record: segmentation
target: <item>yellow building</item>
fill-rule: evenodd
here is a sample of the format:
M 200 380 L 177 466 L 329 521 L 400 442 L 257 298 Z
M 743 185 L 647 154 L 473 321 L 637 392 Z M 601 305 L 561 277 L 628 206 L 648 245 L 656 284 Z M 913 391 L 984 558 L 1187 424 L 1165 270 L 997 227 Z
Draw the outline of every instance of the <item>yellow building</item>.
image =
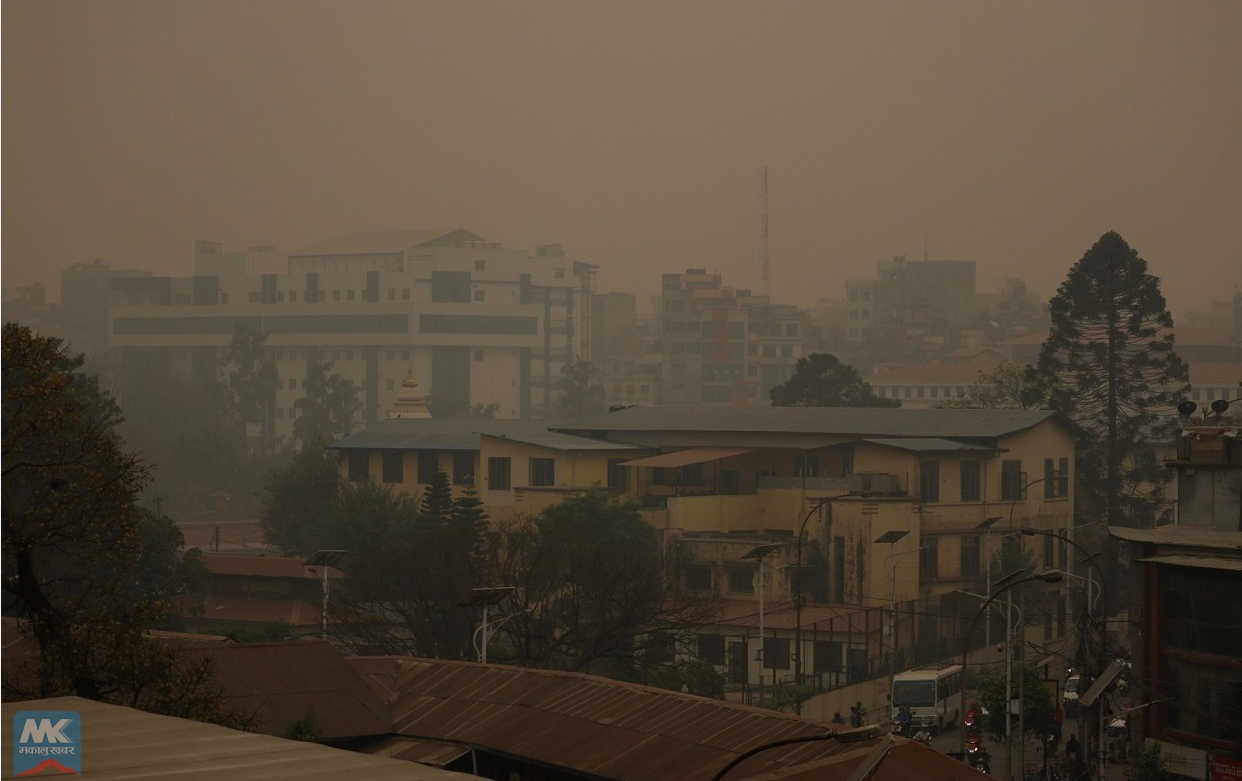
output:
M 772 682 L 801 673 L 753 664 L 764 641 L 782 638 L 795 644 L 789 657 L 824 680 L 852 679 L 955 656 L 979 604 L 975 596 L 1006 572 L 988 571 L 1003 538 L 1015 546 L 1027 545 L 1035 567 L 1065 567 L 1066 545 L 1056 545 L 1055 536 L 1072 534 L 1075 426 L 1057 412 L 1032 410 L 904 410 L 900 409 L 633 407 L 575 424 L 529 421 L 398 419 L 384 421 L 330 446 L 341 453 L 342 473 L 352 479 L 373 477 L 414 495 L 424 489 L 438 469 L 446 472 L 459 492 L 473 485 L 492 519 L 537 512 L 571 493 L 603 488 L 620 501 L 632 501 L 663 535 L 671 574 L 687 588 L 751 603 L 753 609 L 733 609 L 726 648 L 748 654 L 748 664 L 727 660 L 729 674 Z M 801 637 L 800 626 L 765 625 L 760 641 L 759 602 L 777 611 L 792 604 L 848 606 L 854 615 L 848 640 Z M 1041 616 L 1046 641 L 1065 634 L 1064 600 L 1050 599 L 1027 608 L 1027 624 Z M 1026 526 L 1052 535 L 1021 535 Z

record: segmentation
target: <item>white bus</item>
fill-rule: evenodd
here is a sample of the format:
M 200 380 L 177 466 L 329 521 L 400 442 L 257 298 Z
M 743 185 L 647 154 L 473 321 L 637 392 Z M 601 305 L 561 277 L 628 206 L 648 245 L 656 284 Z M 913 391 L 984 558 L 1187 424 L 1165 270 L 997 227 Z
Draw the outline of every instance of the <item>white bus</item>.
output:
M 955 725 L 961 714 L 962 668 L 960 664 L 947 664 L 912 669 L 895 675 L 892 681 L 891 694 L 891 714 L 894 722 L 902 707 L 906 708 L 911 716 L 911 728 L 926 727 L 934 734 Z

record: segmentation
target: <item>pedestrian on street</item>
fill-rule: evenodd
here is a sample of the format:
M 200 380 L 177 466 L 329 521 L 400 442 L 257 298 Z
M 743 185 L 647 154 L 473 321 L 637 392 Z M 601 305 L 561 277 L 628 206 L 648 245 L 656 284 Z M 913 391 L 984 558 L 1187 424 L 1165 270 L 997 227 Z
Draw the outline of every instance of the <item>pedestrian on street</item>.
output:
M 851 706 L 851 716 L 852 726 L 857 728 L 863 726 L 864 718 L 864 710 L 861 701 L 858 701 L 855 706 Z
M 840 712 L 841 711 L 835 711 L 831 723 L 845 725 L 845 720 Z

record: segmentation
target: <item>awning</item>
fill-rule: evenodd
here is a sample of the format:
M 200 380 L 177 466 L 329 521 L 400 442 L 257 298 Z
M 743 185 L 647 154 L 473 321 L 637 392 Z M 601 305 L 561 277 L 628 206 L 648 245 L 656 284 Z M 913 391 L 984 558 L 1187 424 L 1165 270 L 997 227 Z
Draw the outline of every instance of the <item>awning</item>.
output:
M 754 452 L 754 449 L 740 448 L 692 448 L 620 463 L 619 466 L 648 467 L 658 467 L 671 468 L 702 463 Z
M 1242 571 L 1242 559 L 1204 556 L 1168 554 L 1137 559 L 1137 561 L 1170 565 L 1207 568 L 1225 570 Z

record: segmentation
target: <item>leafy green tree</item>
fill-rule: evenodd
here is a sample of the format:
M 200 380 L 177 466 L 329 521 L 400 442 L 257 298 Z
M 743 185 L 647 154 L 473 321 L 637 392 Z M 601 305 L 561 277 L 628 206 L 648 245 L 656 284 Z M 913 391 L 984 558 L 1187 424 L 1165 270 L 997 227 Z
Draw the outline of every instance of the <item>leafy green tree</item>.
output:
M 568 498 L 531 518 L 519 518 L 495 526 L 489 533 L 489 582 L 516 586 L 511 618 L 501 628 L 519 665 L 595 673 L 631 680 L 643 680 L 642 668 L 660 663 L 658 650 L 708 621 L 714 613 L 715 601 L 698 594 L 679 594 L 674 581 L 665 577 L 662 554 L 655 530 L 642 518 L 635 505 L 610 503 L 600 491 Z
M 944 401 L 940 407 L 950 409 L 1041 409 L 1048 405 L 1048 390 L 1043 383 L 1035 367 L 1012 364 L 999 364 L 989 371 L 980 372 L 976 381 L 965 396 Z
M 1014 661 L 1012 673 L 1011 690 L 1015 698 L 1021 687 L 1023 694 L 1023 727 L 1027 736 L 1043 736 L 1052 732 L 1055 725 L 1055 707 L 1048 689 L 1044 687 L 1042 674 L 1037 667 Z M 979 681 L 979 703 L 987 712 L 983 722 L 984 730 L 995 739 L 1001 739 L 1005 733 L 1006 672 L 1003 667 L 984 674 Z M 1015 713 L 1011 722 L 1013 732 L 1017 732 L 1019 719 Z
M 338 511 L 343 481 L 341 476 L 338 456 L 323 447 L 323 442 L 305 444 L 286 466 L 271 471 L 266 475 L 261 507 L 260 524 L 265 541 L 287 553 L 294 552 L 303 553 L 336 546 L 325 544 L 332 517 Z
M 844 364 L 831 354 L 813 353 L 798 360 L 794 374 L 789 380 L 769 391 L 773 406 L 784 407 L 868 407 L 895 408 L 900 406 L 900 400 L 876 396 L 868 383 L 864 382 L 854 367 Z
M 134 449 L 147 455 L 151 463 L 151 482 L 146 490 L 148 500 L 154 494 L 161 496 L 166 507 L 198 510 L 211 492 L 219 491 L 245 497 L 254 490 L 252 472 L 246 465 L 248 456 L 244 434 L 229 411 L 224 387 L 218 380 L 192 381 L 183 377 L 151 372 L 144 374 L 143 381 L 128 384 L 123 392 L 121 405 L 126 419 L 117 429 Z
M 276 393 L 280 382 L 275 363 L 268 358 L 264 346 L 266 335 L 240 323 L 236 325 L 233 338 L 221 364 L 221 372 L 225 380 L 229 407 L 241 425 L 254 425 L 260 427 L 260 441 L 258 452 L 265 454 L 274 449 L 274 422 Z
M 662 688 L 717 699 L 725 699 L 725 676 L 711 664 L 702 660 L 692 658 L 654 667 L 648 671 L 648 684 Z
M 591 362 L 576 357 L 573 362 L 565 364 L 561 369 L 561 376 L 555 384 L 559 394 L 557 401 L 557 409 L 560 415 L 573 419 L 592 416 L 606 411 L 606 398 L 603 386 L 593 382 L 595 370 Z
M 1159 740 L 1146 741 L 1138 751 L 1136 765 L 1130 777 L 1132 781 L 1171 781 L 1173 775 L 1168 769 L 1162 757 L 1162 744 Z
M 1076 508 L 1083 517 L 1102 518 L 1110 525 L 1152 526 L 1169 474 L 1160 464 L 1155 451 L 1174 436 L 1177 420 L 1170 413 L 1188 389 L 1188 367 L 1174 352 L 1173 322 L 1155 276 L 1147 273 L 1147 264 L 1115 231 L 1104 234 L 1072 268 L 1050 303 L 1052 329 L 1039 357 L 1038 371 L 1051 389 L 1053 403 L 1087 432 L 1087 439 L 1077 458 L 1079 487 L 1084 489 Z
M 317 741 L 323 731 L 322 726 L 315 713 L 312 705 L 302 716 L 290 721 L 280 736 L 286 739 L 313 742 Z
M 180 528 L 168 516 L 158 516 L 147 509 L 137 509 L 136 524 L 140 551 L 136 567 L 136 577 L 128 592 L 128 597 L 134 601 L 153 602 L 168 601 L 175 597 L 188 594 L 205 595 L 210 588 L 210 573 L 198 548 L 185 551 L 185 538 Z
M 72 694 L 192 718 L 228 721 L 228 715 L 204 665 L 188 661 L 145 635 L 170 613 L 165 598 L 183 587 L 172 536 L 162 524 L 147 524 L 135 501 L 147 478 L 147 466 L 139 456 L 126 452 L 115 430 L 121 414 L 110 396 L 100 390 L 94 378 L 78 373 L 83 358 L 69 355 L 60 340 L 37 336 L 24 327 L 8 322 L 3 326 L 3 588 L 6 613 L 17 615 L 37 646 L 37 657 L 12 676 L 6 659 L 6 698 L 19 699 Z
M 314 443 L 331 442 L 344 437 L 353 431 L 355 417 L 361 408 L 357 393 L 351 382 L 337 373 L 329 374 L 331 363 L 315 362 L 307 370 L 305 396 L 294 403 L 299 415 L 294 423 L 293 437 L 305 446 Z

